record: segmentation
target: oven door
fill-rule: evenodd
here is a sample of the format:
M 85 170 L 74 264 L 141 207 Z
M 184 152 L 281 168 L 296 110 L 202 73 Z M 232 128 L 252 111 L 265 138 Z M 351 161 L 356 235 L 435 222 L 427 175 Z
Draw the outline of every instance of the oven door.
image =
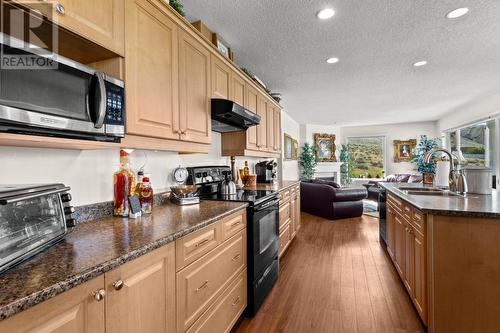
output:
M 105 135 L 106 110 L 107 102 L 105 75 L 88 67 L 54 54 L 42 54 L 34 48 L 25 49 L 14 47 L 25 43 L 4 34 L 0 34 L 0 40 L 2 51 L 2 63 L 0 67 L 0 123 L 2 131 L 33 133 L 44 133 L 42 129 L 48 129 L 45 133 L 51 134 L 50 130 L 55 131 L 63 131 L 67 133 L 76 132 L 98 135 Z M 28 66 L 28 60 L 35 64 L 39 61 L 49 59 L 53 59 L 50 66 Z M 10 62 L 4 59 L 11 59 Z
M 252 241 L 253 247 L 251 255 L 253 255 L 253 278 L 254 280 L 261 276 L 267 267 L 277 258 L 279 250 L 279 198 L 276 198 L 258 205 L 253 208 L 253 214 L 252 229 L 253 237 Z

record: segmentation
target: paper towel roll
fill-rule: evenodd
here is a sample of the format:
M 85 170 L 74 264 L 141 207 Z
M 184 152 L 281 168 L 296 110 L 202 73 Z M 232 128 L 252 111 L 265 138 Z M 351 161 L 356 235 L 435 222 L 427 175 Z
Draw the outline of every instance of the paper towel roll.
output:
M 434 180 L 434 186 L 443 187 L 449 187 L 449 178 L 450 166 L 448 161 L 437 161 L 436 164 L 436 170 Z

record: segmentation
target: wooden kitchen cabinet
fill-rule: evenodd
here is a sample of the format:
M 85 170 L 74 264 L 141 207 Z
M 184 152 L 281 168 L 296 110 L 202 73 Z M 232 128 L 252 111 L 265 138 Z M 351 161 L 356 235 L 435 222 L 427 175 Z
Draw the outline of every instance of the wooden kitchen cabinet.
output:
M 267 131 L 266 129 L 267 145 L 267 151 L 272 152 L 276 152 L 275 136 L 274 132 L 275 128 L 275 116 L 274 109 L 271 104 L 267 104 L 267 110 L 266 117 L 267 125 L 266 123 Z
M 414 286 L 413 301 L 418 312 L 424 323 L 427 323 L 428 314 L 427 309 L 427 255 L 425 237 L 417 231 L 414 231 L 413 236 L 414 245 L 413 246 L 414 256 L 413 254 L 414 262 Z
M 392 260 L 395 260 L 394 252 L 395 250 L 395 215 L 396 213 L 390 202 L 387 202 L 387 206 L 386 221 L 386 225 L 387 245 L 387 249 L 388 253 Z
M 246 87 L 246 103 L 245 105 L 248 110 L 252 112 L 257 113 L 258 98 L 258 91 L 249 85 L 247 83 Z M 253 126 L 246 130 L 246 149 L 253 150 L 258 150 L 257 143 L 257 126 Z
M 398 214 L 396 214 L 394 219 L 395 225 L 395 242 L 394 255 L 395 259 L 394 262 L 396 269 L 401 277 L 404 278 L 404 273 L 403 268 L 404 270 L 405 250 L 405 245 L 406 231 L 405 227 L 406 225 L 404 219 Z
M 281 153 L 281 142 L 282 138 L 281 131 L 281 111 L 279 108 L 275 107 L 273 108 L 274 114 L 274 124 L 273 122 L 274 128 L 274 134 L 273 132 L 274 138 L 274 151 L 278 153 Z
M 88 0 L 84 1 L 78 0 L 37 1 L 27 0 L 19 0 L 15 1 L 25 7 L 39 11 L 58 25 L 84 38 L 100 45 L 109 50 L 119 55 L 124 55 L 124 18 L 125 8 L 124 0 Z
M 259 94 L 258 99 L 257 110 L 257 114 L 261 117 L 261 121 L 259 125 L 256 126 L 257 132 L 257 149 L 261 151 L 268 151 L 268 140 L 267 142 L 268 126 L 267 118 L 268 110 L 268 103 L 269 103 L 265 97 Z
M 125 27 L 126 43 L 126 75 L 127 133 L 164 139 L 180 139 L 179 124 L 178 59 L 178 29 L 176 24 L 161 10 L 159 1 L 154 3 L 147 0 L 126 0 L 126 23 Z
M 211 140 L 210 84 L 211 70 L 211 59 L 209 50 L 193 37 L 187 33 L 180 30 L 179 35 L 179 100 L 180 128 L 181 140 L 209 144 Z
M 414 230 L 410 224 L 406 220 L 404 226 L 405 230 L 404 253 L 404 277 L 403 281 L 410 296 L 413 298 L 414 294 L 414 273 L 415 269 L 414 252 Z
M 106 333 L 175 332 L 175 246 L 173 242 L 163 247 L 123 265 L 105 274 L 106 288 Z
M 105 301 L 104 276 L 102 275 L 91 280 L 20 313 L 12 317 L 0 322 L 0 332 L 13 333 L 38 332 L 105 333 Z M 100 293 L 102 299 L 98 300 L 94 297 L 95 293 Z
M 227 99 L 231 99 L 231 89 L 232 81 L 231 79 L 232 75 L 230 67 L 226 64 L 220 59 L 214 56 L 212 57 L 211 68 L 212 75 L 211 80 L 211 98 Z
M 232 101 L 240 105 L 241 106 L 245 106 L 246 99 L 245 98 L 245 88 L 246 84 L 245 81 L 242 76 L 241 76 L 237 73 L 233 71 L 231 75 L 231 97 Z

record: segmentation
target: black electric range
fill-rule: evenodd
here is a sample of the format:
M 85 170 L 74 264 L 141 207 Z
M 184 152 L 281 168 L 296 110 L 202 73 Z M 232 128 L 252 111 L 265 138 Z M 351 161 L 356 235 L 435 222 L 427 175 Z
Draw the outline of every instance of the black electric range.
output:
M 278 279 L 279 269 L 279 195 L 277 191 L 269 190 L 252 190 L 248 189 L 238 190 L 236 194 L 230 195 L 222 195 L 217 193 L 218 184 L 224 179 L 223 172 L 231 171 L 228 166 L 210 166 L 208 167 L 195 167 L 187 168 L 189 175 L 186 182 L 198 186 L 198 194 L 202 200 L 232 201 L 245 202 L 249 204 L 247 211 L 247 244 L 248 250 L 247 267 L 248 283 L 247 287 L 248 295 L 248 304 L 245 312 L 247 316 L 254 316 Z

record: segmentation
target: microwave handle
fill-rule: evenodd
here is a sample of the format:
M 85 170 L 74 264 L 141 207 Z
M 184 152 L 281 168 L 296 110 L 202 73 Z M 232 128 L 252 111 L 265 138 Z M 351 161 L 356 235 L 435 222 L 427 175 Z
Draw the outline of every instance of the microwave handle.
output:
M 95 129 L 101 129 L 104 123 L 106 112 L 106 104 L 107 98 L 106 93 L 106 89 L 104 77 L 104 73 L 100 72 L 96 72 L 95 75 L 97 79 L 97 88 L 95 89 L 99 89 L 99 96 L 100 96 L 98 109 L 96 121 L 94 125 Z

